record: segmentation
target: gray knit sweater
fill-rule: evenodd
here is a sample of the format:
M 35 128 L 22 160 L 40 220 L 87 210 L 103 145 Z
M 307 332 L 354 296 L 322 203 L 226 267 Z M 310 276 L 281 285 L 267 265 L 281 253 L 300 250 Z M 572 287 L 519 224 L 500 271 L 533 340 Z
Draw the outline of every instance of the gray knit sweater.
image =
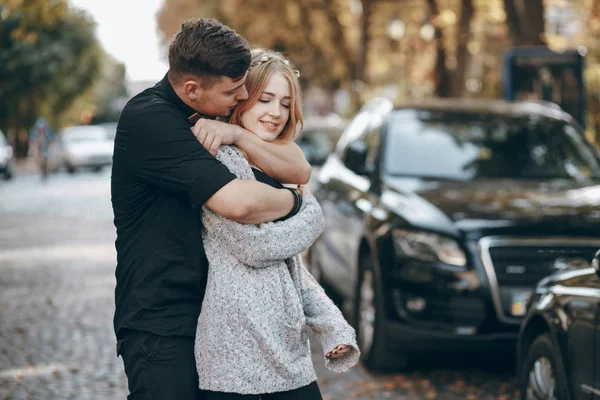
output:
M 321 344 L 325 354 L 341 344 L 350 344 L 355 348 L 343 357 L 325 361 L 326 368 L 342 373 L 357 364 L 359 353 L 354 330 L 304 266 L 299 255 L 311 245 L 324 229 L 324 221 L 321 209 L 314 197 L 308 194 L 303 197 L 303 205 L 298 214 L 285 221 L 252 225 L 238 223 L 221 216 L 204 207 L 202 217 L 204 228 L 203 236 L 204 246 L 209 263 L 208 282 L 196 333 L 195 354 L 201 390 L 247 394 L 269 393 L 292 390 L 307 385 L 317 379 L 312 363 L 306 325 L 310 327 Z M 248 161 L 238 150 L 230 146 L 221 146 L 216 157 L 241 179 L 255 179 Z

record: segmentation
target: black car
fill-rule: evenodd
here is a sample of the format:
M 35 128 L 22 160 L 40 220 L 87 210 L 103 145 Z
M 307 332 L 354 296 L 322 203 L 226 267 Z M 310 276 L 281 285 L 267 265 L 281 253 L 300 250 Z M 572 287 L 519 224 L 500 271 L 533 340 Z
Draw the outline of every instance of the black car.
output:
M 527 400 L 547 399 L 552 400 L 585 400 L 600 399 L 600 250 L 592 262 L 593 268 L 577 269 L 576 265 L 570 270 L 558 273 L 542 280 L 537 287 L 526 317 L 520 331 L 517 357 L 522 399 Z
M 323 209 L 326 221 L 326 230 L 309 252 L 308 261 L 312 272 L 333 295 L 340 295 L 345 309 L 352 312 L 366 366 L 373 369 L 405 365 L 418 353 L 467 348 L 515 348 L 518 330 L 526 311 L 526 305 L 536 283 L 575 259 L 590 260 L 600 245 L 600 164 L 597 154 L 572 118 L 560 109 L 536 103 L 479 100 L 475 102 L 446 100 L 395 107 L 388 99 L 376 99 L 364 106 L 347 126 L 335 149 L 321 169 L 315 193 Z

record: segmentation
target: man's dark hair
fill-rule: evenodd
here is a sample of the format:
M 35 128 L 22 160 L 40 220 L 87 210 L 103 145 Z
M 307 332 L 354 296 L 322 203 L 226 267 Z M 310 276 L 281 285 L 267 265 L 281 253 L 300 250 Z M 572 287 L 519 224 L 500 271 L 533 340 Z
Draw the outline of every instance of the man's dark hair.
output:
M 211 88 L 220 76 L 226 76 L 235 80 L 243 77 L 251 62 L 251 53 L 247 42 L 232 29 L 213 19 L 196 18 L 188 20 L 183 23 L 180 30 L 174 37 L 169 46 L 169 65 L 170 69 L 169 76 L 173 83 L 177 83 L 187 74 L 191 74 L 201 79 L 203 88 Z

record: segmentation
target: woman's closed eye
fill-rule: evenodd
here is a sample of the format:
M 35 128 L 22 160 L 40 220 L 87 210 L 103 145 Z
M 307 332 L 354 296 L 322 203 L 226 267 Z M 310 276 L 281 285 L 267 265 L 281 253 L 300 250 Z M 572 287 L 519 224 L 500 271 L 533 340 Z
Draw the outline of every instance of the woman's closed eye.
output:
M 258 101 L 262 103 L 267 104 L 271 102 L 271 99 L 259 99 Z M 287 109 L 291 108 L 289 104 L 281 103 L 281 107 L 282 106 Z

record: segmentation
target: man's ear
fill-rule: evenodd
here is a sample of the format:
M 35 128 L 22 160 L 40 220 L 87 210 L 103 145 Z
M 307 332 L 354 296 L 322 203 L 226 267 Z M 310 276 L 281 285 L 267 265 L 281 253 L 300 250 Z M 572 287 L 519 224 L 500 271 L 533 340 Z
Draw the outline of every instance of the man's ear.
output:
M 193 79 L 189 79 L 184 82 L 183 86 L 185 95 L 188 97 L 191 102 L 195 102 L 201 95 L 202 89 L 199 82 Z

